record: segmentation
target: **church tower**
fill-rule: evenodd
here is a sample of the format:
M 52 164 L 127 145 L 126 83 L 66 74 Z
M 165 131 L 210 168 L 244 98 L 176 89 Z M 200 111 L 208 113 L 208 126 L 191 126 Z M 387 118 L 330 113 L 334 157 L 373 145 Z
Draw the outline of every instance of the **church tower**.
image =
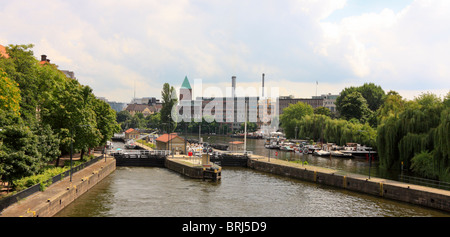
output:
M 185 100 L 192 100 L 192 89 L 188 79 L 186 75 L 185 78 L 181 86 L 180 91 L 179 99 L 180 101 Z

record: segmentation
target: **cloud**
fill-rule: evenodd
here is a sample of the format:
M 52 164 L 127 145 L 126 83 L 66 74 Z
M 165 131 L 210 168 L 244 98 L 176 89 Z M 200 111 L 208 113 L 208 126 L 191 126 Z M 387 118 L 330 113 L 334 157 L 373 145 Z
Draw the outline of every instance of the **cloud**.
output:
M 315 82 L 319 81 L 318 93 L 337 93 L 347 86 L 373 82 L 380 85 L 386 90 L 410 91 L 433 90 L 450 87 L 448 80 L 450 73 L 448 66 L 450 51 L 449 2 L 445 0 L 428 1 L 418 0 L 403 7 L 396 6 L 394 10 L 387 7 L 374 11 L 354 12 L 337 21 L 327 20 L 334 12 L 349 10 L 349 1 L 338 0 L 261 1 L 189 1 L 185 0 L 159 1 L 138 0 L 122 1 L 116 0 L 76 1 L 44 0 L 39 1 L 17 0 L 4 3 L 0 8 L 0 22 L 4 22 L 0 36 L 0 44 L 35 44 L 34 50 L 36 57 L 45 54 L 62 69 L 74 71 L 79 81 L 92 87 L 97 95 L 113 100 L 126 102 L 130 101 L 135 89 L 138 97 L 159 96 L 163 83 L 167 82 L 176 87 L 180 85 L 186 75 L 190 78 L 203 78 L 205 85 L 230 85 L 231 76 L 237 76 L 239 85 L 259 85 L 262 73 L 266 73 L 266 84 L 282 87 L 281 95 L 290 94 L 301 97 L 315 96 L 316 87 Z
M 449 1 L 433 1 L 417 0 L 397 13 L 387 8 L 379 12 L 368 13 L 347 17 L 338 22 L 322 22 L 321 26 L 324 33 L 323 40 L 317 44 L 315 49 L 317 53 L 335 62 L 351 71 L 354 78 L 359 78 L 361 82 L 370 81 L 378 84 L 385 88 L 397 90 L 432 90 L 444 88 L 450 88 L 449 78 L 450 74 L 444 64 L 450 61 L 450 26 L 443 22 L 450 22 L 449 7 Z

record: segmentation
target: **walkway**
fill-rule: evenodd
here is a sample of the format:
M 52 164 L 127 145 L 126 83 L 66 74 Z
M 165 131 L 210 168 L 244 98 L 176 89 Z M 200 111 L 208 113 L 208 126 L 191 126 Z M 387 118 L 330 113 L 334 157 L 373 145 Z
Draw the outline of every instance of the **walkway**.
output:
M 102 159 L 95 163 L 77 172 L 72 175 L 72 184 L 70 181 L 70 176 L 69 176 L 58 182 L 53 184 L 46 189 L 42 192 L 38 192 L 10 206 L 5 209 L 0 213 L 0 217 L 17 217 L 26 216 L 30 217 L 37 216 L 33 209 L 42 204 L 47 202 L 55 196 L 68 188 L 78 185 L 83 182 L 82 179 L 101 169 L 110 163 L 116 161 L 111 157 L 107 157 L 106 160 Z

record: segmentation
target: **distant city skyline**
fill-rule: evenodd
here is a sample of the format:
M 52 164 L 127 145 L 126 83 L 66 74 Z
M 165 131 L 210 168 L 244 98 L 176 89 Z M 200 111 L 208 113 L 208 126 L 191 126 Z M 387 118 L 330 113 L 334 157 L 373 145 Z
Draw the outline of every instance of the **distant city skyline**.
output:
M 0 36 L 0 44 L 34 44 L 33 53 L 38 60 L 43 53 L 61 69 L 73 72 L 80 83 L 92 87 L 95 95 L 113 101 L 129 103 L 134 97 L 160 97 L 163 84 L 167 82 L 176 88 L 180 87 L 186 75 L 191 82 L 202 78 L 204 87 L 231 87 L 231 76 L 236 76 L 236 85 L 243 87 L 260 87 L 261 75 L 265 73 L 265 88 L 278 87 L 280 95 L 308 98 L 323 94 L 337 94 L 348 86 L 360 86 L 368 82 L 379 84 L 385 91 L 394 90 L 409 100 L 425 92 L 430 92 L 443 97 L 450 91 L 450 24 L 450 0 L 406 0 L 386 1 L 347 0 L 251 1 L 161 1 L 135 0 L 129 1 L 101 0 L 95 1 L 79 0 L 75 1 L 49 0 L 34 1 L 28 0 L 3 1 L 0 5 L 0 22 L 4 22 Z

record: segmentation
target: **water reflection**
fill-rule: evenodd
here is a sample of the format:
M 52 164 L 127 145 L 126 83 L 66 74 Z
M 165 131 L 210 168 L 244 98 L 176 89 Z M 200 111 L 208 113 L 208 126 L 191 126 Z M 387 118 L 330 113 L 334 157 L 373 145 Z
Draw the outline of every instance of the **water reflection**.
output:
M 222 171 L 222 181 L 216 182 L 190 179 L 164 168 L 124 167 L 118 167 L 116 171 L 58 214 L 58 216 L 139 217 L 212 217 L 219 216 L 224 217 L 231 216 L 235 217 L 258 216 L 282 217 L 351 216 L 445 216 L 445 214 L 432 210 L 365 195 L 354 193 L 288 178 L 273 175 L 244 168 L 227 168 Z
M 345 172 L 360 174 L 369 176 L 369 161 L 365 158 L 350 158 L 324 157 L 314 156 L 310 154 L 299 154 L 292 152 L 277 150 L 266 149 L 264 146 L 265 140 L 263 139 L 247 139 L 247 150 L 251 151 L 258 155 L 274 158 L 292 161 L 298 160 L 303 162 L 306 161 L 311 165 L 324 167 L 338 170 Z M 400 173 L 400 170 L 389 170 L 381 169 L 380 170 L 378 160 L 372 161 L 370 175 L 376 177 L 397 180 Z M 212 143 L 227 144 L 232 141 L 243 141 L 243 139 L 236 138 L 232 138 L 228 136 L 202 136 L 204 142 Z M 186 137 L 198 140 L 198 136 L 188 134 Z M 279 155 L 275 155 L 276 151 Z

